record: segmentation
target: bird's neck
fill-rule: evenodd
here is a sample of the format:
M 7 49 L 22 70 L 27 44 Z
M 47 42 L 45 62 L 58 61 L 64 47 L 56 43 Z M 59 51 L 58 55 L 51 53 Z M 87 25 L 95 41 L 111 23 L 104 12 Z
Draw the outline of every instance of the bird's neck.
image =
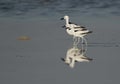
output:
M 72 60 L 70 66 L 72 68 L 74 68 L 75 64 L 75 58 L 72 58 Z
M 70 18 L 66 19 L 66 25 L 69 25 L 69 19 Z

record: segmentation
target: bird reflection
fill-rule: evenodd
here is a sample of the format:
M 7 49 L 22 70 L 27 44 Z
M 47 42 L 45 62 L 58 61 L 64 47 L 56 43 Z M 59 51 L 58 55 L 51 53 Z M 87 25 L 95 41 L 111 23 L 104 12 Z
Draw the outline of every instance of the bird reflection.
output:
M 63 60 L 64 62 L 65 63 L 71 67 L 72 68 L 74 68 L 75 64 L 75 62 L 89 62 L 93 60 L 93 59 L 85 56 L 85 50 L 77 47 L 75 46 L 73 46 L 73 47 L 67 50 L 66 57 L 65 58 L 61 58 L 62 62 Z M 82 45 L 83 45 L 83 44 L 82 43 Z
M 87 39 L 86 41 L 85 36 L 89 34 L 90 33 L 92 33 L 92 31 L 90 31 L 84 27 L 76 24 L 71 23 L 69 20 L 69 16 L 67 15 L 65 15 L 64 18 L 61 18 L 62 21 L 64 19 L 66 21 L 65 26 L 63 26 L 66 30 L 69 35 L 73 36 L 73 44 L 72 48 L 68 49 L 66 54 L 66 58 L 65 59 L 63 58 L 60 59 L 65 62 L 67 64 L 72 68 L 74 68 L 75 64 L 75 62 L 88 62 L 92 61 L 92 59 L 85 56 L 85 54 L 87 50 Z M 78 49 L 79 43 L 81 47 L 79 48 Z M 85 44 L 85 48 L 84 46 Z

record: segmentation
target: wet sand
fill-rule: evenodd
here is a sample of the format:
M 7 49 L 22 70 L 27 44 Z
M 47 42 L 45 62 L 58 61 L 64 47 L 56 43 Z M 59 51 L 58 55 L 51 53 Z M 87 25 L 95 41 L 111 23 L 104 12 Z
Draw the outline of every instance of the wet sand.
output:
M 38 18 L 24 19 L 12 18 L 6 19 L 8 18 L 2 18 L 0 21 L 0 36 L 1 40 L 0 45 L 0 83 L 3 84 L 8 84 L 6 83 L 13 84 L 38 84 L 45 83 L 43 84 L 51 83 L 55 84 L 55 83 L 59 84 L 63 83 L 64 84 L 72 83 L 93 84 L 108 84 L 119 83 L 119 69 L 120 71 L 119 64 L 120 55 L 119 51 L 120 47 L 119 41 L 120 43 L 119 35 L 120 37 L 119 30 L 120 25 L 119 22 L 120 18 L 118 17 L 108 17 L 104 18 L 96 17 L 89 17 L 75 16 L 70 18 L 78 24 L 82 24 L 88 27 L 88 29 L 92 30 L 94 32 L 86 37 L 88 41 L 88 50 L 86 54 L 86 56 L 90 57 L 94 59 L 92 62 L 88 63 L 76 63 L 76 65 L 74 69 L 72 69 L 65 64 L 60 60 L 61 57 L 65 57 L 67 49 L 71 48 L 72 46 L 72 37 L 66 34 L 66 31 L 60 27 L 64 24 L 64 22 L 59 20 L 60 16 L 55 16 L 57 17 L 48 17 L 41 19 L 40 17 Z M 27 36 L 31 38 L 32 39 L 26 40 L 18 40 L 17 38 L 21 36 Z

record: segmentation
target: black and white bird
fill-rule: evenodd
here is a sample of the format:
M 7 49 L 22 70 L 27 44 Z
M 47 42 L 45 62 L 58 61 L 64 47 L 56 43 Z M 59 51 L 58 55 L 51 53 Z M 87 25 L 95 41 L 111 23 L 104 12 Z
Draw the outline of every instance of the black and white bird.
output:
M 61 58 L 61 60 L 65 62 L 67 64 L 72 68 L 74 68 L 75 64 L 75 62 L 89 62 L 93 60 L 92 58 L 89 58 L 85 56 L 84 57 L 83 50 L 78 48 L 73 47 L 73 48 L 68 49 L 65 60 L 64 58 Z
M 61 20 L 65 20 L 66 23 L 65 24 L 63 27 L 67 29 L 66 30 L 69 35 L 73 35 L 75 37 L 82 37 L 90 33 L 92 33 L 92 31 L 90 31 L 83 26 L 78 25 L 73 23 L 69 21 L 69 16 L 65 15 L 63 19 L 62 17 Z
M 66 31 L 68 34 L 73 36 L 73 40 L 75 45 L 77 45 L 79 42 L 81 37 L 82 41 L 84 37 L 85 36 L 90 33 L 91 33 L 93 32 L 87 29 L 83 26 L 78 25 L 73 23 L 69 21 L 69 16 L 65 15 L 62 19 L 61 17 L 61 20 L 65 20 L 65 25 L 62 27 L 67 29 L 66 30 Z

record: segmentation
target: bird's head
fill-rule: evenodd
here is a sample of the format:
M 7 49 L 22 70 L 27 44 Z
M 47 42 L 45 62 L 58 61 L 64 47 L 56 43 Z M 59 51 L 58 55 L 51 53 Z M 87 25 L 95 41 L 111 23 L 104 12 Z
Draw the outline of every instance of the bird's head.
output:
M 69 61 L 68 61 L 63 58 L 60 59 L 66 64 L 69 65 L 70 64 Z
M 69 16 L 65 15 L 62 19 L 61 17 L 61 20 L 68 19 L 69 19 Z

